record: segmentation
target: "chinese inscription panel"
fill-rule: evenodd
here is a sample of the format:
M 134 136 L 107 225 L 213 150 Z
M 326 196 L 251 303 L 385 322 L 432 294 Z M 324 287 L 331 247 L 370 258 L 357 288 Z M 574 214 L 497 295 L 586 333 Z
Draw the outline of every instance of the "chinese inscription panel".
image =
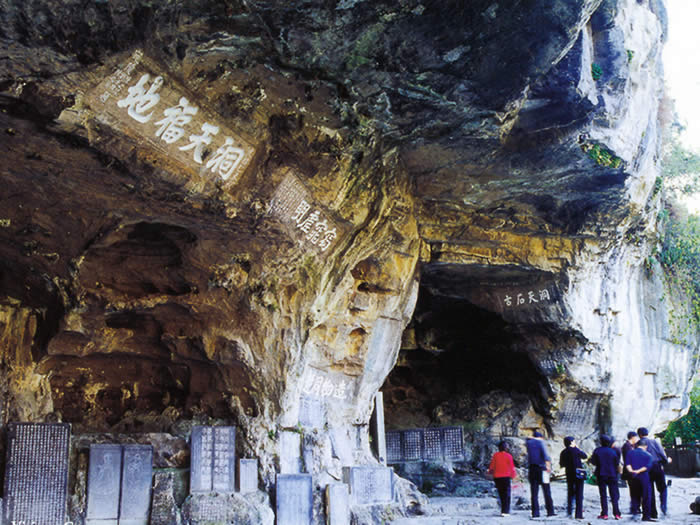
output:
M 120 525 L 124 524 L 126 519 L 140 524 L 147 525 L 149 516 L 152 481 L 152 459 L 153 451 L 151 445 L 123 445 L 122 479 L 121 484 Z
M 194 97 L 166 75 L 158 71 L 158 67 L 138 50 L 115 72 L 104 80 L 87 96 L 87 100 L 99 119 L 128 136 L 148 145 L 163 155 L 167 161 L 192 174 L 196 174 L 233 184 L 245 170 L 252 160 L 255 150 L 250 142 L 221 124 L 216 116 L 194 101 Z
M 388 502 L 393 499 L 393 470 L 388 467 L 372 467 L 363 466 L 359 467 L 344 467 L 344 480 L 350 487 L 350 492 L 352 500 L 355 504 L 371 504 L 375 503 Z
M 394 463 L 401 462 L 403 459 L 401 445 L 402 431 L 388 431 L 386 434 L 387 458 L 387 463 Z
M 225 426 L 212 427 L 208 426 L 195 426 L 192 431 L 191 442 L 190 493 L 225 492 L 233 492 L 235 488 L 235 427 Z
M 45 525 L 63 525 L 65 521 L 69 458 L 70 424 L 47 424 L 17 423 L 10 426 L 8 434 L 8 444 L 3 503 L 3 516 L 5 523 L 19 522 L 38 523 Z
M 89 462 L 87 488 L 87 520 L 117 520 L 119 516 L 119 502 L 122 454 L 122 445 L 110 444 L 92 444 L 89 450 Z
M 340 233 L 339 226 L 334 223 L 327 212 L 316 205 L 298 177 L 291 173 L 288 173 L 273 194 L 269 207 L 269 213 L 287 226 L 291 236 L 301 244 L 303 248 L 315 250 L 320 253 L 325 253 L 337 242 Z
M 277 474 L 276 481 L 276 520 L 277 525 L 311 525 L 313 509 L 312 478 L 311 474 Z

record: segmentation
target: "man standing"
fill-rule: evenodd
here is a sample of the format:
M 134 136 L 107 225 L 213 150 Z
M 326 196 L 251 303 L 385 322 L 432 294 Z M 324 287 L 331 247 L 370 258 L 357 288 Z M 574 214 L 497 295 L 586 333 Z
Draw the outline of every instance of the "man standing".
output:
M 627 454 L 632 450 L 634 450 L 636 444 L 639 440 L 638 434 L 631 430 L 627 435 L 627 439 L 623 445 L 621 450 L 622 454 L 622 458 L 623 465 L 627 465 Z M 626 468 L 624 469 L 622 475 L 622 479 L 626 481 L 627 483 L 630 494 L 630 502 L 633 502 L 632 495 L 632 487 L 630 483 L 630 475 Z M 634 515 L 641 513 L 638 505 L 635 509 L 635 507 L 630 503 L 630 513 Z
M 614 519 L 621 520 L 621 513 L 619 508 L 618 469 L 620 462 L 620 452 L 612 447 L 613 440 L 608 435 L 601 435 L 600 440 L 601 446 L 595 449 L 589 461 L 595 466 L 595 473 L 598 485 L 601 505 L 601 514 L 597 517 L 600 519 L 608 519 L 608 505 L 606 489 L 609 493 L 612 504 Z
M 645 438 L 638 440 L 635 449 L 629 452 L 627 456 L 627 462 L 625 468 L 629 474 L 630 488 L 632 496 L 632 507 L 638 508 L 641 500 L 642 514 L 642 521 L 657 521 L 651 518 L 651 485 L 649 479 L 649 471 L 653 464 L 653 458 L 647 451 L 649 440 Z
M 655 462 L 649 472 L 649 476 L 651 485 L 651 518 L 658 518 L 654 487 L 659 493 L 660 508 L 663 514 L 667 516 L 667 485 L 665 476 L 664 465 L 672 462 L 671 458 L 668 458 L 659 442 L 648 437 L 648 430 L 644 427 L 639 427 L 637 432 L 641 440 L 645 438 L 648 440 L 648 451 Z
M 575 440 L 572 436 L 566 436 L 564 440 L 565 449 L 560 453 L 560 466 L 565 469 L 567 484 L 567 515 L 571 518 L 573 503 L 575 499 L 575 519 L 583 519 L 582 511 L 583 505 L 583 493 L 585 477 L 578 474 L 583 470 L 582 459 L 586 459 L 587 455 L 577 447 Z
M 530 485 L 532 512 L 532 517 L 540 517 L 538 497 L 540 484 L 542 486 L 547 514 L 547 516 L 555 516 L 554 509 L 549 482 L 549 474 L 551 470 L 551 459 L 547 452 L 542 433 L 535 431 L 532 438 L 528 438 L 526 443 L 529 467 L 528 472 L 528 477 Z

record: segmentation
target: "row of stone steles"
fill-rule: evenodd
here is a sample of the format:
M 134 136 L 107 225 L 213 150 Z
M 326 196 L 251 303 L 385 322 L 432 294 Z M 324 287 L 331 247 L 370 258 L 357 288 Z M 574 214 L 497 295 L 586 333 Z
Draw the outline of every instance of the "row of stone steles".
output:
M 326 524 L 331 525 L 347 525 L 350 521 L 350 506 L 385 504 L 394 501 L 395 491 L 394 474 L 392 468 L 377 466 L 354 466 L 343 468 L 343 483 L 329 483 L 325 488 L 326 508 Z M 299 473 L 295 474 L 276 474 L 276 525 L 311 525 L 313 516 L 313 486 L 311 474 Z
M 343 470 L 343 482 L 330 483 L 324 487 L 327 525 L 347 525 L 350 521 L 350 507 L 391 503 L 395 497 L 395 477 L 392 469 L 385 466 L 345 466 Z M 276 476 L 275 507 L 277 525 L 306 525 L 312 523 L 313 507 L 313 489 L 312 474 L 302 473 L 299 452 L 301 444 L 299 434 L 295 432 L 282 432 L 280 436 L 280 464 L 282 472 Z M 374 398 L 375 407 L 370 423 L 370 429 L 379 462 L 385 464 L 386 450 L 384 438 L 383 397 L 379 391 Z M 300 409 L 300 425 L 322 426 L 324 420 L 323 405 L 316 396 L 302 396 L 302 405 Z
M 411 462 L 454 461 L 464 461 L 463 431 L 462 427 L 450 427 L 433 427 L 388 431 L 385 438 L 386 444 L 387 463 L 392 464 Z
M 66 423 L 13 423 L 8 426 L 8 448 L 2 506 L 2 523 L 39 523 L 43 525 L 65 525 L 71 427 Z M 90 448 L 87 487 L 86 524 L 113 525 L 148 525 L 151 505 L 153 470 L 153 449 L 151 445 L 93 444 Z M 211 493 L 252 492 L 258 490 L 258 467 L 256 459 L 239 459 L 237 470 L 235 466 L 235 427 L 206 427 L 200 426 L 193 428 L 191 446 L 190 493 Z
M 5 485 L 2 514 L 4 523 L 40 523 L 44 525 L 61 525 L 65 523 L 69 462 L 70 424 L 14 423 L 9 426 Z M 88 525 L 148 525 L 152 495 L 153 451 L 152 445 L 92 444 L 89 453 L 86 520 Z M 235 458 L 235 427 L 195 426 L 191 438 L 190 494 L 245 493 L 258 491 L 258 459 L 239 459 L 237 470 Z M 376 466 L 353 466 L 343 468 L 343 483 L 333 483 L 325 487 L 328 523 L 332 525 L 349 523 L 351 505 L 369 505 L 394 501 L 394 474 L 391 468 Z M 275 507 L 278 525 L 303 525 L 312 523 L 313 505 L 312 475 L 303 473 L 277 474 Z
M 148 445 L 91 445 L 87 497 L 87 525 L 148 525 L 151 501 L 152 471 L 152 447 Z M 235 426 L 194 426 L 191 437 L 190 494 L 211 493 L 255 492 L 258 488 L 257 460 L 240 458 L 236 470 L 235 439 Z

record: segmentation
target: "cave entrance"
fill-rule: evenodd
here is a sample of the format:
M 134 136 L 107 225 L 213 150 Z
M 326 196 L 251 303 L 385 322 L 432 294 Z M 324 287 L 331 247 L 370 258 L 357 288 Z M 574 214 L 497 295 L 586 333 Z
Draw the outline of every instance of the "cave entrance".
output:
M 550 378 L 557 373 L 557 360 L 551 358 L 568 345 L 568 336 L 560 334 L 548 313 L 538 310 L 522 308 L 522 315 L 505 314 L 489 307 L 483 297 L 497 297 L 495 290 L 519 290 L 524 283 L 539 283 L 540 289 L 546 281 L 552 294 L 556 294 L 551 276 L 514 269 L 472 268 L 453 265 L 429 265 L 423 268 L 419 296 L 413 318 L 405 331 L 397 363 L 383 385 L 387 428 L 395 429 L 439 425 L 463 425 L 466 429 L 484 430 L 497 435 L 517 435 L 531 428 L 548 426 L 551 420 L 549 409 L 552 390 Z

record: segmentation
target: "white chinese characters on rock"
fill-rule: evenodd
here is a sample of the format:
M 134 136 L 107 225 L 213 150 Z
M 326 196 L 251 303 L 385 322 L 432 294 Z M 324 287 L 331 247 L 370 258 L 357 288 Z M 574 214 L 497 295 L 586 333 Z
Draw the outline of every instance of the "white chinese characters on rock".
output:
M 143 58 L 143 54 L 140 50 L 135 52 L 131 59 L 127 64 L 112 75 L 108 80 L 105 86 L 105 91 L 99 96 L 99 100 L 103 103 L 106 103 L 109 98 L 118 94 L 131 79 L 132 74 L 134 70 Z
M 528 291 L 526 297 L 524 293 L 519 293 L 514 297 L 507 294 L 504 296 L 503 301 L 506 307 L 513 307 L 536 304 L 542 302 L 551 301 L 549 290 L 545 289 L 541 289 L 536 292 L 534 291 Z
M 291 228 L 294 237 L 300 240 L 307 246 L 312 246 L 320 252 L 325 252 L 337 241 L 339 233 L 338 229 L 329 217 L 325 216 L 321 208 L 314 207 L 310 195 L 296 175 L 288 173 L 277 188 L 270 201 L 268 212 L 280 219 Z
M 321 219 L 320 211 L 317 210 L 307 215 L 312 206 L 303 199 L 290 219 L 296 224 L 296 228 L 305 234 L 305 239 L 313 245 L 317 245 L 322 253 L 327 250 L 337 236 L 337 232 L 336 228 L 330 228 L 327 219 Z
M 303 386 L 303 391 L 305 394 L 319 397 L 331 397 L 343 400 L 347 400 L 350 393 L 351 383 L 349 379 L 332 379 L 326 374 L 320 371 L 308 370 L 305 379 Z
M 154 109 L 159 103 L 161 99 L 159 92 L 165 80 L 159 75 L 151 81 L 151 74 L 145 73 L 140 78 L 136 84 L 128 88 L 127 97 L 117 101 L 118 108 L 126 108 L 128 116 L 142 124 L 150 122 L 154 115 Z M 186 97 L 180 97 L 178 105 L 167 108 L 162 112 L 163 118 L 155 122 L 156 129 L 155 136 L 167 144 L 173 144 L 181 140 L 187 133 L 186 126 L 191 123 L 192 119 L 199 111 L 198 107 L 190 103 Z M 226 136 L 223 143 L 206 163 L 206 169 L 219 176 L 225 181 L 233 175 L 245 157 L 245 150 L 237 145 L 232 137 Z M 192 134 L 188 135 L 189 143 L 178 148 L 181 151 L 193 150 L 193 160 L 198 164 L 203 164 L 206 150 L 220 130 L 218 126 L 205 122 L 201 127 L 201 134 Z

